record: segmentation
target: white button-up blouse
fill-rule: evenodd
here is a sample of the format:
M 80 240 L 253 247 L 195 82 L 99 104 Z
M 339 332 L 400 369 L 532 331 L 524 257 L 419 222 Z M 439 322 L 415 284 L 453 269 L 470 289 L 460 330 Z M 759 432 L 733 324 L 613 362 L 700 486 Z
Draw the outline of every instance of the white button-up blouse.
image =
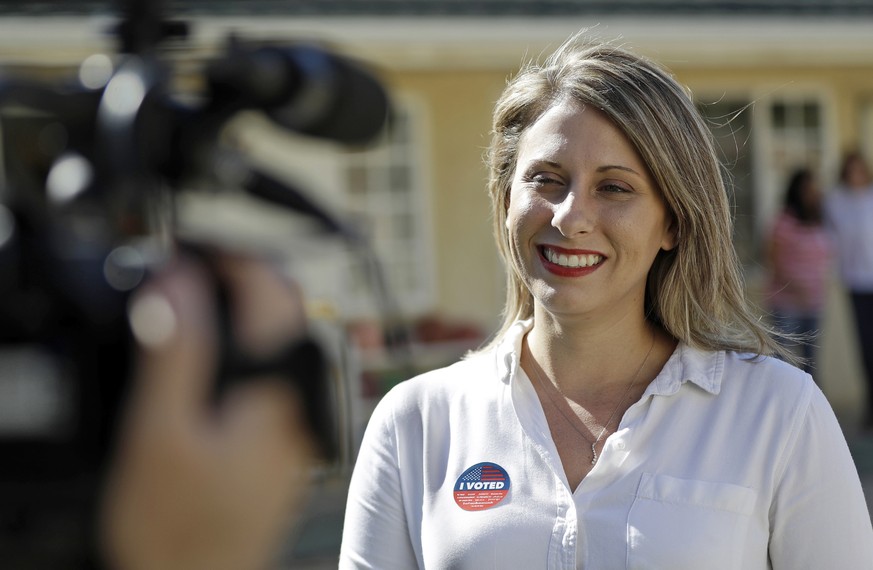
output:
M 399 384 L 383 398 L 372 415 L 354 468 L 346 510 L 339 568 L 412 569 L 667 569 L 671 570 L 768 569 L 873 569 L 873 529 L 857 473 L 841 429 L 825 397 L 807 374 L 776 359 L 696 350 L 680 343 L 662 371 L 624 416 L 616 432 L 608 437 L 597 464 L 575 490 L 569 487 L 542 408 L 531 383 L 519 365 L 521 341 L 531 322 L 518 322 L 496 349 Z

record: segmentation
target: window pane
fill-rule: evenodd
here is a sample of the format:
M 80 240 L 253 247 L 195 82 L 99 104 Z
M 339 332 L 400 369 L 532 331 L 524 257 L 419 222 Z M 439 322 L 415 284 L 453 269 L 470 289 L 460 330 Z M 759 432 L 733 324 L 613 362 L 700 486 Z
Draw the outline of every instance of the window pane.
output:
M 390 167 L 390 188 L 393 193 L 409 193 L 411 190 L 411 178 L 409 168 L 407 164 L 396 164 Z
M 819 114 L 819 107 L 817 103 L 813 102 L 808 102 L 803 105 L 804 127 L 806 129 L 811 129 L 818 130 L 820 121 Z
M 781 130 L 785 129 L 787 125 L 787 110 L 785 105 L 781 102 L 773 103 L 772 110 L 772 124 L 774 129 Z
M 755 237 L 755 209 L 752 167 L 752 155 L 751 118 L 747 101 L 723 101 L 701 106 L 701 111 L 710 119 L 709 123 L 720 152 L 720 156 L 727 170 L 725 182 L 733 209 L 734 225 L 734 242 L 741 260 L 744 264 L 753 263 L 758 255 Z M 786 120 L 785 107 L 781 105 L 773 105 L 773 119 L 777 119 L 784 125 Z
M 347 186 L 348 192 L 352 195 L 357 195 L 362 196 L 366 194 L 368 189 L 367 170 L 362 165 L 350 165 L 347 169 Z
M 413 216 L 406 212 L 394 215 L 394 221 L 393 225 L 394 229 L 394 236 L 398 239 L 405 241 L 412 240 L 415 236 Z

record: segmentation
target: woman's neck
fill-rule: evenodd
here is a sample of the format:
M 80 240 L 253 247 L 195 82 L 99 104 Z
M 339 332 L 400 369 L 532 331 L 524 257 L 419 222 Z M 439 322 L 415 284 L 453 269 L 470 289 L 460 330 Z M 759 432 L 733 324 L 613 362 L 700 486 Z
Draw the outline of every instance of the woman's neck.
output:
M 633 321 L 629 319 L 612 321 L 597 326 L 591 323 L 576 322 L 571 325 L 547 318 L 539 318 L 535 315 L 533 328 L 526 337 L 528 349 L 545 372 L 567 395 L 606 391 L 626 386 L 645 357 L 652 350 L 646 368 L 658 361 L 658 371 L 675 345 L 668 336 L 643 318 Z M 647 377 L 647 370 L 639 373 L 640 378 Z

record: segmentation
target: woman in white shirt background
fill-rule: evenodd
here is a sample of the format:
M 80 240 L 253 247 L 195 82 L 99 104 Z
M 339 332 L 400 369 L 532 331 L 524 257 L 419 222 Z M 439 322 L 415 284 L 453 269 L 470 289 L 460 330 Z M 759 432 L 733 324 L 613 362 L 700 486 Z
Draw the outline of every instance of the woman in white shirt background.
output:
M 452 366 L 401 383 L 380 401 L 367 429 L 350 484 L 340 568 L 743 568 L 873 568 L 873 531 L 858 476 L 833 411 L 809 375 L 770 354 L 790 358 L 745 299 L 742 277 L 731 240 L 730 207 L 710 133 L 685 90 L 660 66 L 619 47 L 588 42 L 581 34 L 570 39 L 542 64 L 527 64 L 508 85 L 495 107 L 489 161 L 495 235 L 507 268 L 507 296 L 503 325 L 488 346 Z
M 828 193 L 825 204 L 827 221 L 833 234 L 838 260 L 840 278 L 850 298 L 850 305 L 856 329 L 866 384 L 867 397 L 864 416 L 862 420 L 862 430 L 873 430 L 873 178 L 863 155 L 858 152 L 850 152 L 844 157 L 837 186 Z

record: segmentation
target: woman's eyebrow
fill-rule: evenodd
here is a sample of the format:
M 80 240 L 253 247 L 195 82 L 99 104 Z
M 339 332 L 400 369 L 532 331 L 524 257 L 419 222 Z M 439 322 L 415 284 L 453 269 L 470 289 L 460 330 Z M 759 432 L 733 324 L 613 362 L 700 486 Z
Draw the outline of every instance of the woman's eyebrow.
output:
M 625 171 L 634 174 L 638 176 L 643 176 L 634 169 L 626 166 L 620 165 L 604 165 L 597 168 L 595 172 L 602 173 L 611 170 L 616 170 L 614 169 Z
M 544 165 L 549 166 L 555 168 L 559 168 L 562 166 L 559 162 L 545 158 L 540 158 L 534 157 L 524 161 L 526 164 L 533 165 Z

